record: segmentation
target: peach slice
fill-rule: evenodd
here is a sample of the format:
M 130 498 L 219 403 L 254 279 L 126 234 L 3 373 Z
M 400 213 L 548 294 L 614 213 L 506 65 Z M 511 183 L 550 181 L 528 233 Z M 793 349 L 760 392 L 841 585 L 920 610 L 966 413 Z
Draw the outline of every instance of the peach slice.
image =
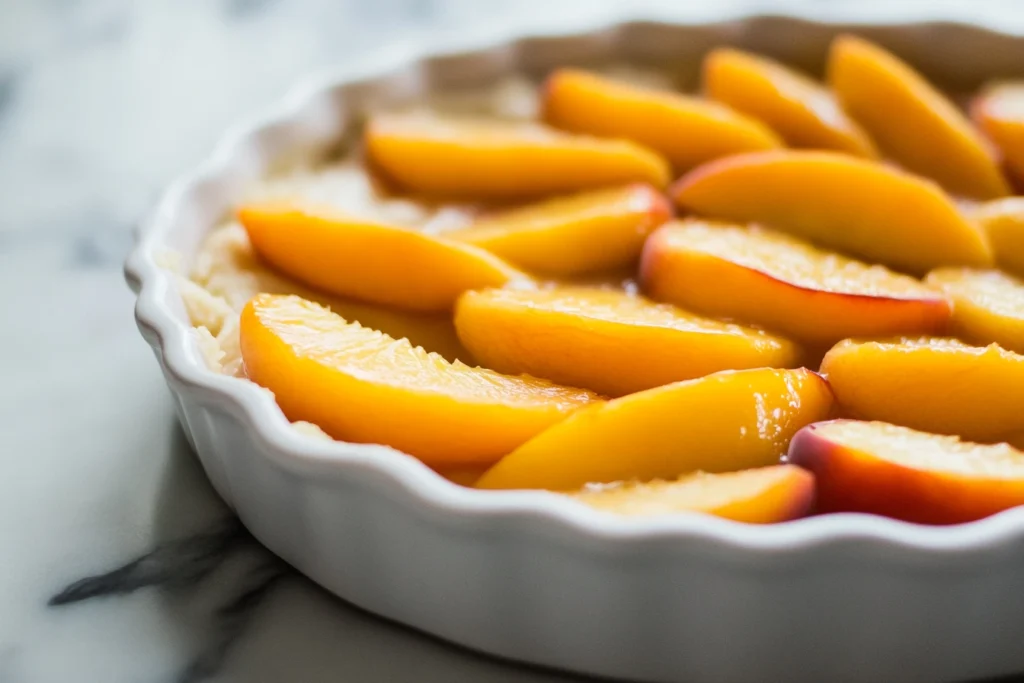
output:
M 753 323 L 816 345 L 831 344 L 845 337 L 936 333 L 944 330 L 952 311 L 944 295 L 910 277 L 818 249 L 796 238 L 769 229 L 709 223 L 691 220 L 662 226 L 648 239 L 642 259 L 641 280 L 643 288 L 653 299 L 670 302 L 701 314 Z
M 649 185 L 637 184 L 626 187 L 593 191 L 569 197 L 556 198 L 482 219 L 465 229 L 445 233 L 445 237 L 475 245 L 493 253 L 526 270 L 552 276 L 572 276 L 619 269 L 635 265 L 645 238 L 653 229 L 672 216 L 672 204 L 660 193 Z
M 834 420 L 808 426 L 798 432 L 790 444 L 789 461 L 813 471 L 818 491 L 818 510 L 822 512 L 866 512 L 925 524 L 951 524 L 977 520 L 1024 503 L 1024 453 L 1007 444 L 983 445 L 961 441 L 956 436 L 940 436 L 881 422 L 864 422 L 853 420 Z
M 388 445 L 420 458 L 432 466 L 490 463 L 597 397 L 589 392 L 527 377 L 510 377 L 488 370 L 448 362 L 409 343 L 347 321 L 328 310 L 298 297 L 261 294 L 253 298 L 241 312 L 240 343 L 247 376 L 253 381 L 271 390 L 289 420 L 313 422 L 337 440 Z
M 972 102 L 970 112 L 975 123 L 999 149 L 1005 162 L 1017 179 L 1024 179 L 1024 82 L 998 82 L 987 86 Z
M 973 342 L 982 344 L 997 343 L 1004 348 L 1024 355 L 1024 281 L 997 271 L 981 271 L 966 269 L 939 269 L 928 275 L 927 282 L 943 290 L 954 301 L 953 330 L 958 336 Z
M 662 153 L 677 171 L 685 171 L 709 160 L 737 153 L 781 147 L 779 137 L 762 123 L 722 105 L 673 92 L 637 86 L 576 69 L 560 69 L 551 75 L 544 86 L 543 117 L 551 125 L 565 130 L 605 137 L 629 139 Z
M 233 324 L 237 325 L 237 316 L 248 301 L 258 293 L 294 294 L 327 307 L 347 320 L 378 330 L 394 338 L 407 338 L 412 344 L 440 354 L 450 361 L 459 360 L 475 366 L 469 353 L 458 340 L 450 313 L 421 313 L 385 307 L 331 295 L 305 286 L 271 268 L 256 255 L 244 228 L 235 221 L 213 230 L 204 242 L 190 277 L 208 293 L 227 302 L 234 313 Z M 215 325 L 203 322 L 215 335 L 219 333 L 223 320 Z
M 872 161 L 838 153 L 788 150 L 739 155 L 710 163 L 683 177 L 671 190 L 678 205 L 705 216 L 741 222 L 764 223 L 828 247 L 895 268 L 921 274 L 941 265 L 988 266 L 993 260 L 983 232 L 963 217 L 954 202 L 931 182 Z
M 669 180 L 669 169 L 665 160 L 650 150 L 625 140 L 609 140 L 570 134 L 532 123 L 390 115 L 372 118 L 365 129 L 365 145 L 370 161 L 391 179 L 408 190 L 430 194 L 488 199 L 512 199 L 569 192 L 644 181 L 663 188 Z
M 976 441 L 987 442 L 1024 429 L 1024 357 L 995 345 L 977 348 L 952 339 L 923 338 L 881 342 L 841 342 L 826 354 L 820 370 L 826 375 L 845 414 L 868 420 L 879 420 L 935 433 L 957 435 Z
M 864 131 L 841 109 L 832 93 L 825 87 L 801 73 L 771 59 L 729 48 L 719 48 L 708 54 L 703 65 L 704 89 L 708 96 L 765 123 L 781 135 L 790 147 L 836 150 L 863 157 L 873 158 L 879 156 L 873 143 Z
M 256 252 L 277 269 L 311 286 L 335 294 L 381 304 L 421 311 L 448 311 L 462 292 L 470 289 L 502 285 L 524 276 L 492 254 L 472 246 L 428 235 L 411 229 L 349 218 L 326 209 L 308 209 L 287 204 L 255 204 L 242 207 L 238 212 L 238 218 L 245 228 Z
M 934 179 L 951 193 L 977 199 L 990 199 L 1010 194 L 1010 188 L 1000 170 L 993 150 L 955 105 L 910 66 L 878 46 L 854 36 L 839 36 L 832 44 L 828 66 L 828 79 L 845 110 L 867 130 L 884 154 L 909 170 Z
M 509 374 L 526 373 L 569 385 L 588 388 L 606 395 L 619 396 L 728 369 L 764 367 L 793 367 L 799 363 L 799 351 L 790 341 L 756 330 L 699 317 L 669 306 L 620 292 L 581 288 L 560 288 L 538 291 L 486 290 L 465 293 L 456 305 L 455 324 L 461 341 L 484 366 Z
M 806 470 L 790 465 L 778 465 L 737 472 L 714 474 L 700 472 L 686 475 L 674 481 L 624 482 L 588 486 L 581 491 L 568 495 L 594 508 L 622 515 L 649 516 L 698 512 L 736 521 L 759 524 L 782 522 L 801 517 L 808 512 L 814 497 L 814 479 Z
M 969 216 L 979 224 L 990 240 L 997 265 L 1024 278 L 1024 197 L 1013 197 L 981 204 L 969 209 Z
M 761 369 L 726 371 L 633 394 L 579 410 L 564 421 L 544 431 L 499 461 L 476 483 L 476 488 L 499 489 L 539 488 L 560 491 L 578 489 L 587 484 L 634 480 L 671 479 L 696 471 L 718 473 L 777 464 L 794 433 L 807 424 L 828 418 L 832 405 L 832 394 L 826 381 L 807 369 L 783 370 Z

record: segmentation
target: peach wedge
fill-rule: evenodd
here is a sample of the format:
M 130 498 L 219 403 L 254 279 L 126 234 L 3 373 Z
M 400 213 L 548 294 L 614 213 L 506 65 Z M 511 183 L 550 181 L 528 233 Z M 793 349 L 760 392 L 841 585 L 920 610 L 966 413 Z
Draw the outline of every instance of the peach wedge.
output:
M 724 370 L 760 367 L 792 367 L 798 364 L 799 351 L 791 342 L 757 330 L 695 316 L 669 305 L 659 304 L 620 292 L 581 288 L 558 288 L 539 291 L 491 290 L 468 292 L 458 301 L 454 322 L 461 341 L 484 366 L 510 374 L 526 373 L 573 386 L 585 387 L 606 395 L 619 396 Z
M 479 119 L 446 119 L 412 115 L 389 115 L 372 118 L 365 129 L 365 147 L 370 162 L 389 179 L 408 191 L 437 195 L 496 200 L 507 200 L 577 191 L 643 181 L 663 188 L 669 180 L 669 168 L 664 159 L 648 149 L 624 140 L 609 140 L 561 132 L 535 123 L 491 121 Z
M 483 218 L 464 229 L 446 233 L 445 237 L 477 246 L 491 252 L 528 271 L 545 275 L 566 277 L 613 270 L 635 266 L 645 238 L 656 227 L 672 216 L 672 205 L 661 193 L 649 185 L 635 184 L 626 187 L 592 191 L 568 197 L 556 198 Z
M 832 93 L 825 87 L 799 72 L 768 58 L 729 48 L 719 48 L 708 54 L 703 65 L 703 88 L 708 96 L 738 111 L 760 120 L 776 131 L 790 147 L 840 151 L 862 157 L 875 158 L 878 154 L 870 138 L 841 108 Z
M 492 371 L 449 362 L 408 343 L 347 321 L 328 310 L 298 297 L 261 294 L 253 298 L 241 312 L 240 342 L 245 371 L 250 379 L 273 392 L 280 408 L 290 420 L 312 422 L 336 439 L 354 442 L 384 444 L 417 456 L 432 466 L 490 463 L 597 397 L 590 392 L 558 386 L 543 380 L 502 375 Z
M 1002 82 L 988 85 L 972 102 L 970 112 L 975 123 L 998 148 L 1007 166 L 1018 181 L 1024 181 L 1024 82 Z
M 806 470 L 790 465 L 774 466 L 721 474 L 695 473 L 685 475 L 675 481 L 621 482 L 591 486 L 569 495 L 593 508 L 625 516 L 653 516 L 697 512 L 741 522 L 758 524 L 782 522 L 805 516 L 814 500 L 814 479 Z
M 408 228 L 368 222 L 343 216 L 324 209 L 309 209 L 287 204 L 255 204 L 242 207 L 238 212 L 238 218 L 247 231 L 255 251 L 266 261 L 282 272 L 313 287 L 335 294 L 380 304 L 422 311 L 449 311 L 460 293 L 470 289 L 502 285 L 524 276 L 492 254 L 472 246 L 425 234 Z
M 962 215 L 953 201 L 933 183 L 878 163 L 839 153 L 787 150 L 739 155 L 709 163 L 678 180 L 671 193 L 679 206 L 704 216 L 740 222 L 763 223 L 830 248 L 870 261 L 918 274 L 943 265 L 988 266 L 993 260 L 983 232 Z
M 1024 357 L 993 344 L 987 347 L 972 346 L 950 339 L 926 338 L 883 342 L 842 341 L 825 355 L 820 369 L 828 378 L 844 414 L 868 420 L 879 420 L 935 433 L 956 435 L 979 442 L 998 441 L 1024 428 Z
M 807 369 L 781 370 L 763 368 L 718 373 L 633 394 L 581 410 L 517 448 L 485 473 L 475 487 L 491 489 L 539 488 L 560 491 L 579 489 L 587 484 L 634 480 L 673 479 L 692 471 L 725 472 L 777 464 L 786 451 L 790 438 L 803 426 L 829 417 L 833 396 L 825 379 Z
M 854 36 L 841 36 L 833 42 L 829 58 L 828 71 L 829 81 L 846 111 L 868 131 L 883 153 L 910 171 L 932 178 L 951 193 L 973 199 L 992 199 L 1010 194 L 1010 187 L 1000 171 L 993 149 L 955 105 L 907 64 L 878 46 Z
M 752 323 L 815 345 L 829 345 L 851 336 L 942 333 L 951 315 L 951 306 L 941 293 L 910 277 L 818 249 L 805 242 L 770 229 L 718 224 L 692 220 L 665 225 L 649 237 L 642 260 L 641 284 L 650 297 L 706 315 Z
M 1024 503 L 1024 453 L 1007 444 L 983 445 L 962 441 L 954 436 L 940 436 L 880 422 L 836 420 L 807 426 L 795 435 L 790 446 L 789 461 L 813 472 L 817 486 L 817 507 L 819 512 L 857 512 L 872 513 L 907 521 L 930 524 L 953 524 L 977 520 Z
M 979 225 L 990 241 L 997 265 L 1001 268 L 1024 278 L 1024 197 L 1013 197 L 975 205 L 970 208 L 968 215 Z
M 994 342 L 1007 349 L 1024 355 L 1024 281 L 997 271 L 981 271 L 966 269 L 939 269 L 928 275 L 927 282 L 943 290 L 954 302 L 953 330 L 956 335 L 974 343 L 987 344 Z
M 720 104 L 672 92 L 637 86 L 576 69 L 561 69 L 551 75 L 544 86 L 543 117 L 551 126 L 574 132 L 635 141 L 663 154 L 678 172 L 685 171 L 709 160 L 737 153 L 781 147 L 781 142 L 774 132 L 760 122 Z
M 387 307 L 329 294 L 303 285 L 271 268 L 257 256 L 243 227 L 237 223 L 231 223 L 214 230 L 206 239 L 191 273 L 191 278 L 207 292 L 228 302 L 237 315 L 254 295 L 261 293 L 297 295 L 326 307 L 350 321 L 378 330 L 394 338 L 407 338 L 414 345 L 438 353 L 450 361 L 459 360 L 470 364 L 472 358 L 459 341 L 449 312 L 439 313 L 424 313 Z M 206 326 L 216 335 L 220 325 L 211 325 L 207 320 Z

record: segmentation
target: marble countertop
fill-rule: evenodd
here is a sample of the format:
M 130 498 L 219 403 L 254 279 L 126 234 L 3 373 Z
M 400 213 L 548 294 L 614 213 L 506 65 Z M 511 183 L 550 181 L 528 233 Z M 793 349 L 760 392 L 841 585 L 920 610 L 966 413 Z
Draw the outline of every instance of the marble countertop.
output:
M 499 5 L 479 0 L 0 0 L 0 683 L 264 681 L 402 681 L 475 682 L 576 680 L 502 664 L 455 649 L 358 611 L 299 577 L 253 541 L 214 494 L 183 438 L 156 364 L 133 326 L 131 295 L 121 278 L 121 264 L 130 242 L 130 229 L 169 177 L 199 159 L 229 122 L 251 107 L 271 101 L 304 71 L 428 32 L 463 31 L 475 23 L 518 19 L 557 21 L 614 4 L 581 0 L 505 0 Z M 878 2 L 879 11 L 906 11 L 910 4 L 944 16 L 971 17 L 988 10 L 1024 25 L 1018 0 L 958 2 Z M 753 4 L 764 10 L 820 4 L 820 0 L 750 3 L 721 1 L 714 7 L 725 10 Z M 834 3 L 864 12 L 867 2 Z M 638 10 L 657 2 L 633 2 Z

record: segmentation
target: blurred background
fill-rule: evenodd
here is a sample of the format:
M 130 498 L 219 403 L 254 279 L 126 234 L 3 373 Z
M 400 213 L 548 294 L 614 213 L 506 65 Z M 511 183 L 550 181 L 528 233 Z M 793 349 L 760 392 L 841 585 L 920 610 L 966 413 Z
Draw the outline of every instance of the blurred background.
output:
M 695 18 L 796 11 L 871 22 L 907 18 L 962 19 L 1024 32 L 1024 0 L 229 0 L 0 0 L 0 608 L 0 683 L 182 681 L 478 681 L 569 680 L 507 667 L 451 649 L 359 613 L 294 576 L 281 583 L 279 571 L 246 541 L 221 567 L 189 565 L 198 556 L 159 550 L 212 529 L 231 516 L 213 495 L 184 442 L 156 364 L 134 327 L 131 296 L 120 275 L 133 227 L 167 181 L 203 157 L 229 122 L 280 97 L 301 74 L 396 45 L 512 24 L 548 26 L 609 12 L 664 12 Z M 86 584 L 94 592 L 71 607 L 46 606 L 64 587 L 112 571 L 135 582 Z M 199 579 L 175 583 L 175 568 Z

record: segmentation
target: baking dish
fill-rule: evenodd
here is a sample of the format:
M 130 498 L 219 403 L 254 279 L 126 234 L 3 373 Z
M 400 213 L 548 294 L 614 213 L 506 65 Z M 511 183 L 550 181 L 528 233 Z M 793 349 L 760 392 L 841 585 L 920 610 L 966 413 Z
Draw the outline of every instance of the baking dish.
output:
M 857 30 L 891 47 L 953 90 L 972 87 L 989 75 L 1024 75 L 1024 37 L 956 24 L 896 23 L 856 27 L 777 16 L 702 22 L 606 17 L 570 31 L 476 35 L 467 42 L 402 48 L 380 56 L 371 64 L 313 76 L 272 112 L 232 129 L 208 160 L 171 186 L 143 225 L 125 275 L 138 296 L 136 315 L 141 333 L 155 350 L 188 438 L 214 486 L 258 540 L 316 582 L 360 607 L 474 649 L 517 660 L 586 673 L 648 681 L 957 681 L 1024 670 L 1024 508 L 958 527 L 927 528 L 864 515 L 822 516 L 765 528 L 698 516 L 645 519 L 616 518 L 542 492 L 484 492 L 454 486 L 412 458 L 387 448 L 316 440 L 291 428 L 269 393 L 254 384 L 207 371 L 172 278 L 159 264 L 165 249 L 194 254 L 204 234 L 228 211 L 246 185 L 283 160 L 339 148 L 357 129 L 362 114 L 382 105 L 409 101 L 434 90 L 479 85 L 516 71 L 535 76 L 558 64 L 586 64 L 612 59 L 673 64 L 694 76 L 699 58 L 711 45 L 736 44 L 810 68 L 819 69 L 830 37 L 843 30 Z

